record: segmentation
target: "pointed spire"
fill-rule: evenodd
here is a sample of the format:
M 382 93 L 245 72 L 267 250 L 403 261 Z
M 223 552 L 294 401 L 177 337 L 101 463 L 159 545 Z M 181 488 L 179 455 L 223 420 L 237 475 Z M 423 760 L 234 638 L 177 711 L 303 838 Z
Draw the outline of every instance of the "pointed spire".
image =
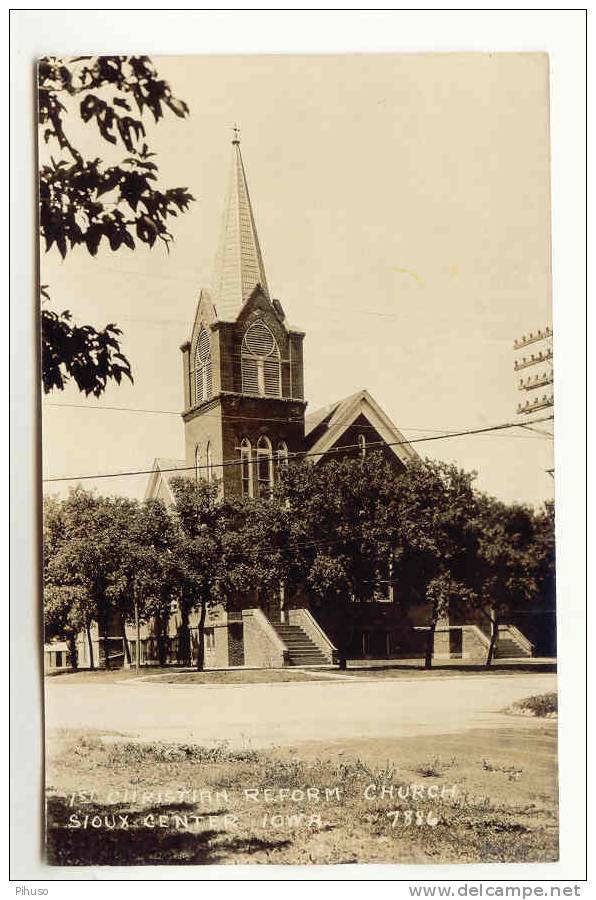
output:
M 232 162 L 230 178 L 223 218 L 221 239 L 216 265 L 214 281 L 214 299 L 219 319 L 235 319 L 243 304 L 258 283 L 268 299 L 269 292 L 252 209 L 240 147 L 240 134 L 238 126 L 234 126 L 232 145 Z

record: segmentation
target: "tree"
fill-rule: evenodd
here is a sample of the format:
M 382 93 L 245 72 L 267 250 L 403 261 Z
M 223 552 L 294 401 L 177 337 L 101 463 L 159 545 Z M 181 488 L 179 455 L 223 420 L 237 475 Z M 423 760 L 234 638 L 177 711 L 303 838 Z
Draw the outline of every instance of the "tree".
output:
M 69 377 L 73 378 L 79 390 L 87 395 L 101 396 L 111 378 L 119 385 L 124 375 L 132 381 L 132 372 L 129 362 L 120 351 L 119 337 L 123 332 L 112 322 L 100 331 L 89 325 L 78 326 L 72 322 L 72 317 L 68 309 L 61 314 L 42 308 L 42 377 L 44 392 L 48 393 L 55 388 L 62 390 Z M 46 286 L 41 286 L 41 304 L 51 301 Z
M 241 499 L 232 497 L 221 498 L 218 481 L 193 480 L 180 477 L 172 480 L 171 484 L 175 499 L 173 511 L 180 529 L 180 538 L 176 546 L 177 565 L 184 585 L 181 591 L 181 639 L 188 642 L 188 650 L 184 651 L 184 661 L 190 661 L 189 618 L 191 611 L 198 614 L 196 658 L 197 669 L 203 670 L 205 661 L 205 626 L 207 611 L 220 604 L 228 605 L 233 601 L 232 593 L 241 581 L 239 572 L 243 564 L 249 572 L 246 562 L 252 549 L 245 545 L 241 554 L 238 537 L 242 532 L 247 506 Z
M 428 604 L 430 609 L 425 664 L 432 665 L 435 630 L 441 615 L 447 612 L 451 600 L 471 589 L 470 572 L 475 540 L 472 524 L 475 505 L 472 476 L 444 463 L 414 462 L 398 473 L 381 453 L 372 453 L 361 459 L 330 460 L 319 466 L 295 465 L 290 467 L 279 489 L 280 506 L 291 511 L 289 535 L 295 549 L 295 568 L 318 598 L 322 614 L 329 605 L 334 606 L 335 636 L 339 645 L 340 665 L 345 668 L 351 621 L 356 604 L 373 600 L 380 594 L 386 595 L 389 583 L 397 583 L 400 596 L 412 597 Z
M 63 584 L 55 580 L 53 562 L 64 539 L 64 523 L 62 505 L 56 497 L 46 497 L 44 503 L 43 534 L 44 552 L 43 557 L 44 623 L 44 634 L 46 638 L 60 638 L 68 643 L 71 668 L 76 671 L 78 667 L 77 635 L 85 626 L 85 593 L 82 586 Z
M 169 220 L 187 209 L 193 198 L 186 188 L 161 189 L 158 184 L 158 167 L 146 141 L 145 115 L 149 113 L 157 124 L 167 109 L 182 119 L 188 115 L 188 105 L 174 96 L 168 84 L 161 78 L 147 56 L 88 56 L 71 59 L 52 57 L 40 60 L 38 68 L 38 117 L 41 139 L 51 152 L 39 169 L 40 229 L 47 253 L 54 247 L 63 258 L 77 246 L 83 246 L 95 257 L 103 241 L 113 252 L 125 247 L 133 251 L 138 243 L 153 247 L 158 241 L 167 248 L 173 237 L 169 230 Z M 42 308 L 42 363 L 44 392 L 63 388 L 71 377 L 83 392 L 100 396 L 110 379 L 132 378 L 131 366 L 119 347 L 121 331 L 112 323 L 99 330 L 90 325 L 76 326 L 68 309 L 61 314 Z M 119 155 L 123 149 L 127 155 L 107 163 L 98 157 L 87 160 L 72 136 L 72 122 L 80 118 L 84 124 L 94 123 L 101 138 Z M 46 287 L 42 289 L 42 304 L 50 298 Z
M 475 474 L 465 472 L 454 465 L 428 460 L 411 462 L 401 476 L 392 514 L 402 522 L 398 572 L 403 592 L 417 595 L 429 605 L 429 618 L 425 655 L 425 667 L 432 667 L 436 629 L 441 617 L 448 615 L 452 603 L 462 601 L 473 594 L 477 539 L 476 526 L 476 496 L 473 486 Z
M 535 625 L 530 629 L 536 652 L 540 655 L 551 656 L 556 655 L 556 580 L 555 515 L 554 502 L 548 500 L 534 516 L 534 536 L 533 559 L 538 597 L 535 606 Z
M 159 664 L 165 666 L 167 655 L 166 640 L 173 603 L 181 597 L 182 582 L 175 552 L 179 538 L 176 523 L 161 499 L 151 499 L 140 503 L 130 503 L 121 507 L 120 523 L 122 532 L 118 548 L 119 565 L 114 575 L 114 588 L 123 623 L 123 642 L 130 661 L 125 630 L 125 624 L 134 622 L 136 629 L 136 648 L 135 661 L 138 669 L 140 662 L 140 624 L 152 622 L 156 632 Z
M 478 586 L 471 602 L 489 619 L 491 631 L 489 646 L 485 663 L 487 667 L 492 663 L 498 642 L 499 628 L 515 611 L 535 602 L 539 595 L 537 576 L 535 530 L 535 518 L 532 509 L 520 504 L 507 504 L 486 495 L 480 495 L 478 499 Z
M 279 570 L 296 583 L 302 582 L 317 598 L 318 612 L 332 630 L 340 654 L 340 666 L 345 669 L 355 604 L 372 600 L 381 592 L 386 595 L 396 549 L 400 546 L 403 525 L 395 505 L 401 477 L 381 453 L 372 453 L 363 458 L 332 459 L 321 465 L 293 464 L 282 477 L 278 492 L 278 522 L 287 520 L 282 530 L 284 544 L 291 549 L 277 555 Z M 262 531 L 268 541 L 271 527 Z
M 61 507 L 62 536 L 55 550 L 46 546 L 45 551 L 47 559 L 46 582 L 63 592 L 70 591 L 72 597 L 77 597 L 80 608 L 80 618 L 87 635 L 90 657 L 90 667 L 94 668 L 91 626 L 94 621 L 98 623 L 100 639 L 104 640 L 104 663 L 108 669 L 110 665 L 109 637 L 110 625 L 115 607 L 110 591 L 111 580 L 118 563 L 115 551 L 117 532 L 114 528 L 114 503 L 108 498 L 103 498 L 77 487 L 71 490 Z M 53 593 L 48 591 L 46 602 L 53 602 Z

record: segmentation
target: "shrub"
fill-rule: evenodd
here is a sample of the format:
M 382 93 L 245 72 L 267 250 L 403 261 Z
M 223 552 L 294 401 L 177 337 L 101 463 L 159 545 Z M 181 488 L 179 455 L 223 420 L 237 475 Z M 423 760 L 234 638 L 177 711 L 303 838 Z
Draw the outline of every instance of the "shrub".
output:
M 556 715 L 558 710 L 557 696 L 556 692 L 550 692 L 545 694 L 531 696 L 515 702 L 512 706 L 513 711 L 520 711 L 533 714 L 534 716 L 541 717 Z

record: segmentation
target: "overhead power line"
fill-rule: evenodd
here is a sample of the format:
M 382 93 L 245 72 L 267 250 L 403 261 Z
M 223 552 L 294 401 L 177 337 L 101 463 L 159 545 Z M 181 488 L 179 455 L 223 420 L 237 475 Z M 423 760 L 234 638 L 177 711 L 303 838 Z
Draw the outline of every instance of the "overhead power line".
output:
M 71 408 L 95 411 L 109 411 L 145 414 L 167 415 L 181 417 L 182 413 L 178 410 L 170 410 L 98 405 L 79 403 L 57 403 L 45 400 L 42 407 L 61 408 Z M 299 423 L 305 420 L 301 417 L 294 417 L 278 418 L 257 416 L 232 416 L 225 414 L 203 412 L 201 417 L 210 417 L 238 421 L 254 421 L 284 423 Z M 400 429 L 406 431 L 415 431 L 432 433 L 442 436 L 448 431 L 458 429 L 439 429 L 428 427 L 400 425 Z M 526 423 L 518 423 L 518 428 L 537 432 L 541 435 L 552 438 L 552 434 L 529 428 Z M 358 426 L 360 430 L 378 430 L 372 425 L 363 423 Z M 510 437 L 531 437 L 528 435 L 518 435 L 510 435 Z
M 487 433 L 520 427 L 518 422 L 507 422 L 482 428 L 470 429 L 457 432 L 453 431 L 442 434 L 392 442 L 380 441 L 367 443 L 367 449 L 375 447 L 391 447 Z M 41 479 L 45 483 L 55 482 L 88 480 L 106 478 L 126 477 L 152 474 L 157 470 L 153 469 L 147 469 L 108 473 L 103 472 L 83 475 L 63 476 L 51 476 Z M 241 459 L 235 458 L 207 464 L 159 468 L 160 472 L 164 473 L 180 471 L 194 471 L 224 467 L 243 464 Z M 361 450 L 360 444 L 351 444 L 323 452 L 309 451 L 291 453 L 291 459 L 327 456 L 334 454 L 341 454 L 349 450 Z M 529 425 L 552 420 L 554 416 L 550 415 L 533 420 Z

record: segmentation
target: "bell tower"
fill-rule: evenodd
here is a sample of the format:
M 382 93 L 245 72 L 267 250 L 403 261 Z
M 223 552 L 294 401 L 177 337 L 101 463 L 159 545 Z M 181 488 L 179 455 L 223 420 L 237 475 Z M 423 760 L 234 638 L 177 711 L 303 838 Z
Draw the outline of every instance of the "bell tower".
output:
M 196 467 L 197 477 L 220 479 L 224 491 L 253 497 L 268 495 L 289 455 L 304 450 L 303 332 L 288 323 L 280 301 L 271 297 L 256 227 L 240 145 L 239 130 L 235 128 L 232 143 L 232 160 L 212 289 L 201 289 L 190 340 L 182 345 L 186 463 Z

